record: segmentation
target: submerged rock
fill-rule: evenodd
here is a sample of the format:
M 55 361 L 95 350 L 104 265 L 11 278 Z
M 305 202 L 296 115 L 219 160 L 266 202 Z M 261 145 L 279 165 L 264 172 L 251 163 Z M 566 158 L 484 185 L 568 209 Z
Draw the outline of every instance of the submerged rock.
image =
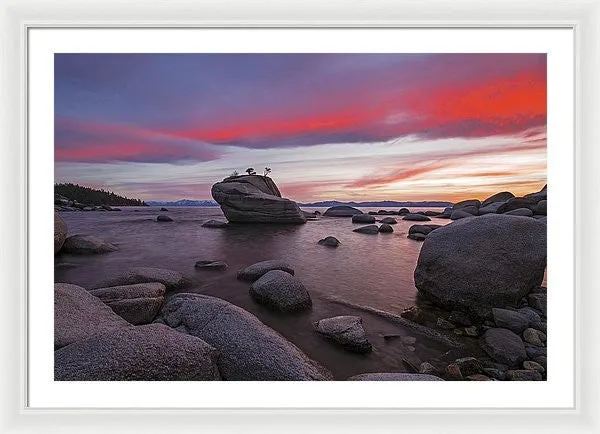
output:
M 257 175 L 242 175 L 229 177 L 213 185 L 211 192 L 214 199 L 218 203 L 229 222 L 244 223 L 280 223 L 301 224 L 306 222 L 306 218 L 296 203 L 286 198 L 282 198 L 279 190 L 274 182 L 270 177 Z
M 133 327 L 128 322 L 116 314 L 104 303 L 85 289 L 79 286 L 66 283 L 54 283 L 54 348 L 57 349 L 76 342 L 85 340 L 95 335 L 109 332 L 125 327 Z
M 108 287 L 90 290 L 90 293 L 101 300 L 106 304 L 117 314 L 130 323 L 136 325 L 147 324 L 152 322 L 158 313 L 163 303 L 166 289 L 162 283 L 154 282 L 150 283 Z
M 431 221 L 431 218 L 428 217 L 420 214 L 406 214 L 405 216 L 404 214 L 403 220 L 414 221 Z
M 167 290 L 177 289 L 182 287 L 188 282 L 181 273 L 176 271 L 158 268 L 146 267 L 134 267 L 112 278 L 106 279 L 93 288 L 98 288 L 137 284 L 144 283 L 158 282 L 164 284 Z
M 77 254 L 100 254 L 112 252 L 119 250 L 116 246 L 92 235 L 74 235 L 67 238 L 66 239 L 62 248 L 62 251 L 66 253 Z
M 266 260 L 251 265 L 237 272 L 237 279 L 245 281 L 253 282 L 255 281 L 268 272 L 274 270 L 281 270 L 294 276 L 294 270 L 291 265 L 284 261 L 280 260 Z
M 347 379 L 347 381 L 445 381 L 441 378 L 433 375 L 428 374 L 406 373 L 400 373 L 392 372 L 390 373 L 366 373 L 353 376 Z
M 201 225 L 201 227 L 216 228 L 223 228 L 228 226 L 228 223 L 226 222 L 215 220 L 209 220 Z
M 460 220 L 431 232 L 427 237 L 420 251 L 414 274 L 415 284 L 419 293 L 445 309 L 456 309 L 477 315 L 490 308 L 500 306 L 515 306 L 532 288 L 541 284 L 546 266 L 546 226 L 536 220 L 514 216 L 488 214 L 477 218 Z
M 284 271 L 278 270 L 272 270 L 263 275 L 250 286 L 250 294 L 253 299 L 259 303 L 284 312 L 293 312 L 302 311 L 308 309 L 312 306 L 312 301 L 308 292 L 300 280 L 296 277 Z
M 376 225 L 367 225 L 369 226 L 364 226 L 353 230 L 353 232 L 361 233 L 366 234 L 378 234 L 379 232 L 379 227 Z
M 195 268 L 205 269 L 208 270 L 216 270 L 220 271 L 225 270 L 228 268 L 228 264 L 226 262 L 218 260 L 200 260 L 195 263 Z
M 327 246 L 332 247 L 338 247 L 340 243 L 340 241 L 336 238 L 332 236 L 326 236 L 328 237 L 322 239 L 318 241 L 318 244 Z
M 54 352 L 54 363 L 55 381 L 204 381 L 221 379 L 217 365 L 217 351 L 207 343 L 195 337 L 175 331 L 163 325 L 157 324 L 151 324 L 142 326 L 122 328 L 96 335 L 86 340 L 73 343 Z
M 358 214 L 358 215 L 363 214 L 362 211 L 359 210 L 350 206 L 340 205 L 342 206 L 334 206 L 329 208 L 325 211 L 324 216 L 339 217 L 351 217 Z
M 327 370 L 309 358 L 298 348 L 275 331 L 258 320 L 255 316 L 241 308 L 217 298 L 195 294 L 177 294 L 169 299 L 162 308 L 161 317 L 165 324 L 178 330 L 200 338 L 219 351 L 218 367 L 224 380 L 249 380 L 253 381 L 272 380 L 329 380 L 333 378 Z
M 58 212 L 54 211 L 54 254 L 58 253 L 62 248 L 67 236 L 68 230 L 67 225 Z
M 156 220 L 158 221 L 156 222 L 170 222 L 174 221 L 171 217 L 167 215 L 161 214 L 162 215 L 158 215 Z
M 372 351 L 372 345 L 368 340 L 364 329 L 362 325 L 362 319 L 357 316 L 337 316 L 320 320 L 314 323 L 314 327 L 316 332 L 323 335 L 340 345 L 351 351 L 362 353 L 366 353 Z

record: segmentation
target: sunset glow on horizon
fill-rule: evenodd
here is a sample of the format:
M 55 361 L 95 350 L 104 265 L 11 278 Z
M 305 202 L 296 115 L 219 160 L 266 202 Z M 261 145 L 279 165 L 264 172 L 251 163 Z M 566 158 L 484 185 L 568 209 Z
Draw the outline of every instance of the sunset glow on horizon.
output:
M 396 200 L 400 201 L 481 199 L 505 189 L 518 196 L 539 190 L 546 182 L 546 82 L 546 54 L 55 54 L 55 181 L 76 183 L 146 200 L 211 199 L 210 186 L 233 172 L 252 167 L 259 173 L 267 166 L 283 195 L 299 202 Z

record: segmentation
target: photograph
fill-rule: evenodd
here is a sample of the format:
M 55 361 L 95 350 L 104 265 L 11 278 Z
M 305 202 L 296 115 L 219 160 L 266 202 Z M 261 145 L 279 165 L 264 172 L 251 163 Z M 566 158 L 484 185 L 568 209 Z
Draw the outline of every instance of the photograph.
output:
M 53 52 L 54 198 L 54 381 L 551 381 L 547 368 L 547 183 L 548 56 L 546 52 L 366 53 L 318 52 L 128 53 Z

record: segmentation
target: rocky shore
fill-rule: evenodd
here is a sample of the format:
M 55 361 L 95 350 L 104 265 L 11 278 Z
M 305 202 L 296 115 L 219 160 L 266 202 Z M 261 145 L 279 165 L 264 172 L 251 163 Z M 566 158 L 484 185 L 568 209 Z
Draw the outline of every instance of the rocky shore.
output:
M 434 381 L 446 380 L 493 381 L 542 380 L 546 378 L 547 289 L 541 285 L 546 267 L 546 186 L 541 191 L 518 198 L 504 191 L 482 201 L 475 199 L 458 203 L 441 212 L 429 211 L 411 213 L 408 209 L 365 213 L 349 206 L 336 206 L 307 220 L 348 217 L 358 226 L 354 232 L 391 237 L 399 220 L 432 222 L 411 226 L 406 237 L 423 243 L 414 272 L 414 284 L 419 296 L 416 305 L 397 313 L 353 305 L 355 311 L 377 316 L 416 336 L 441 342 L 451 350 L 430 359 L 403 358 L 399 372 L 366 372 L 346 378 L 352 381 Z M 205 380 L 333 380 L 331 370 L 307 356 L 301 349 L 247 310 L 216 297 L 193 293 L 189 277 L 176 271 L 150 267 L 134 267 L 122 273 L 108 276 L 87 288 L 69 283 L 55 283 L 55 380 Z M 274 182 L 268 177 L 252 175 L 227 178 L 213 186 L 213 194 L 230 223 L 307 223 L 306 216 L 295 203 L 282 197 Z M 242 267 L 235 277 L 247 287 L 249 300 L 281 315 L 294 315 L 312 309 L 314 296 L 294 270 L 294 264 L 275 258 Z M 311 332 L 325 343 L 370 358 L 381 343 L 370 341 L 363 318 L 358 315 L 340 314 L 317 319 Z M 55 212 L 55 254 L 108 255 L 120 248 L 97 237 L 70 233 L 59 212 Z M 221 259 L 192 262 L 189 269 L 202 268 L 218 274 L 229 266 Z M 313 241 L 331 254 L 345 241 L 330 236 Z M 213 220 L 202 225 L 227 231 L 228 223 Z M 406 335 L 400 338 L 409 352 L 417 339 Z M 451 219 L 449 225 L 435 224 L 435 219 Z M 350 304 L 330 297 L 329 302 L 342 306 Z M 390 343 L 400 335 L 383 336 Z

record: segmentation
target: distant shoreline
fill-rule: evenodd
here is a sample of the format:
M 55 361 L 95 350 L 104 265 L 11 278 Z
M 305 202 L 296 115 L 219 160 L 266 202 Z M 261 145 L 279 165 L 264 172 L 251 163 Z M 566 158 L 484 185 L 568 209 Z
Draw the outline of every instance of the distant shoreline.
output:
M 382 201 L 380 202 L 350 202 L 328 201 L 322 201 L 324 202 L 302 203 L 298 203 L 298 206 L 303 207 L 326 208 L 343 205 L 355 207 L 439 207 L 444 208 L 452 205 L 452 202 L 434 201 L 410 202 Z M 181 200 L 179 201 L 170 202 L 162 201 L 146 201 L 145 203 L 149 206 L 194 207 L 215 207 L 220 206 L 215 202 L 205 201 Z

